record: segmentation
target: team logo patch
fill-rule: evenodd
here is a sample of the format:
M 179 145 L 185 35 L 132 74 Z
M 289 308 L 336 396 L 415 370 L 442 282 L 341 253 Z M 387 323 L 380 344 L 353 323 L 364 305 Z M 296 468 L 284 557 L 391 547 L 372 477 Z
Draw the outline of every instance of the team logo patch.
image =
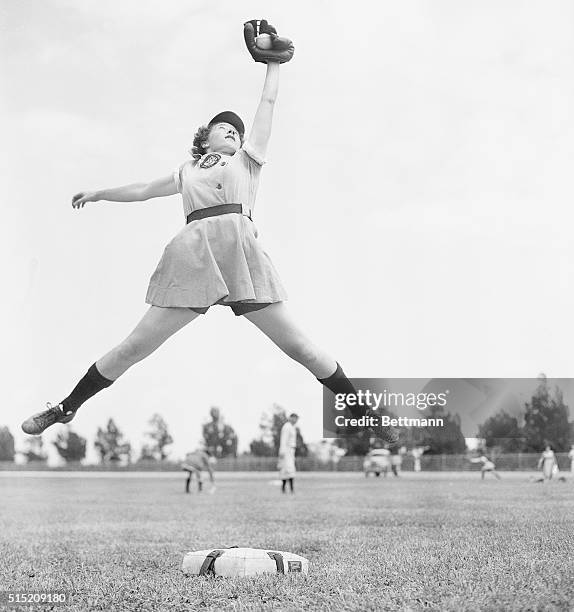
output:
M 301 561 L 288 561 L 288 572 L 302 572 L 302 565 Z
M 205 169 L 210 168 L 217 164 L 220 160 L 222 156 L 216 153 L 210 153 L 203 159 L 200 165 L 200 167 Z

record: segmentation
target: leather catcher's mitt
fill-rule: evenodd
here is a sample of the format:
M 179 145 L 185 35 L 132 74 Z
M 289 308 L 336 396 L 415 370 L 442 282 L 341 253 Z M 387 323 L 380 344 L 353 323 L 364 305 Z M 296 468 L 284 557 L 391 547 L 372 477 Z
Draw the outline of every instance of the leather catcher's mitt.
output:
M 247 48 L 254 60 L 262 63 L 273 62 L 286 63 L 292 59 L 294 52 L 294 46 L 291 40 L 277 35 L 277 30 L 265 20 L 250 20 L 244 24 L 244 37 Z M 261 34 L 270 34 L 272 41 L 272 49 L 261 49 L 257 47 L 255 38 Z

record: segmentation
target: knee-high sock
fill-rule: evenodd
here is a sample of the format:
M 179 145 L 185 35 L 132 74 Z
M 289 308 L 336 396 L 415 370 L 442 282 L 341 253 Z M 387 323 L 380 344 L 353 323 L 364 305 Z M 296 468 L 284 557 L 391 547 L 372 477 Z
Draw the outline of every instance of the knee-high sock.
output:
M 318 379 L 322 384 L 335 394 L 341 393 L 348 394 L 356 394 L 357 392 L 354 386 L 345 374 L 339 363 L 337 363 L 337 370 L 330 376 L 323 379 Z M 354 418 L 359 418 L 366 413 L 366 407 L 355 405 L 353 406 L 348 406 L 348 408 Z
M 282 482 L 282 492 L 285 493 L 287 480 L 285 479 L 283 479 Z
M 101 375 L 94 362 L 82 379 L 78 383 L 69 396 L 62 401 L 65 413 L 74 412 L 87 400 L 100 391 L 110 386 L 114 381 L 108 379 Z
M 294 480 L 295 479 L 291 478 L 289 480 L 290 490 L 292 494 L 294 491 Z
M 357 392 L 354 386 L 344 373 L 339 363 L 337 363 L 337 369 L 329 378 L 318 379 L 320 382 L 335 394 L 339 393 L 350 394 L 356 394 Z M 393 426 L 382 426 L 377 430 L 377 434 L 390 444 L 395 445 L 398 443 L 398 434 Z M 359 418 L 371 412 L 370 406 L 361 405 L 347 405 L 347 408 L 354 418 Z M 359 432 L 358 428 L 348 427 L 346 432 Z M 378 414 L 384 414 L 381 410 Z

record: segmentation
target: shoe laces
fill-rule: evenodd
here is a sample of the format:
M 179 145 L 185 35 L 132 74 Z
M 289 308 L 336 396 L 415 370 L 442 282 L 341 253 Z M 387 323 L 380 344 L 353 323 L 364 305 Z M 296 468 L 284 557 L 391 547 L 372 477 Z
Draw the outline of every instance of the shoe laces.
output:
M 47 402 L 46 405 L 47 409 L 54 412 L 58 412 L 62 414 L 62 415 L 65 414 L 63 409 L 63 405 L 62 404 L 58 404 L 54 406 L 49 402 Z

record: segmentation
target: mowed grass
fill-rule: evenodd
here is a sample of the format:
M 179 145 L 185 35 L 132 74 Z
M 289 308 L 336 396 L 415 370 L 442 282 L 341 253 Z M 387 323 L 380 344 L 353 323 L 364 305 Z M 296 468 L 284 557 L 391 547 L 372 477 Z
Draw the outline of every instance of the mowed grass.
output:
M 526 474 L 503 474 L 503 480 L 481 480 L 478 473 L 405 473 L 399 478 L 365 478 L 361 473 L 303 474 L 296 480 L 297 494 L 282 496 L 279 487 L 270 483 L 275 474 L 219 474 L 216 494 L 184 494 L 184 474 L 103 477 L 76 473 L 75 477 L 0 476 L 1 544 L 0 572 L 3 588 L 22 592 L 67 590 L 73 592 L 73 604 L 61 610 L 442 610 L 573 610 L 574 602 L 574 482 L 540 484 L 530 483 Z M 236 579 L 185 577 L 180 570 L 184 552 L 235 545 L 295 552 L 310 559 L 310 575 L 270 575 Z

